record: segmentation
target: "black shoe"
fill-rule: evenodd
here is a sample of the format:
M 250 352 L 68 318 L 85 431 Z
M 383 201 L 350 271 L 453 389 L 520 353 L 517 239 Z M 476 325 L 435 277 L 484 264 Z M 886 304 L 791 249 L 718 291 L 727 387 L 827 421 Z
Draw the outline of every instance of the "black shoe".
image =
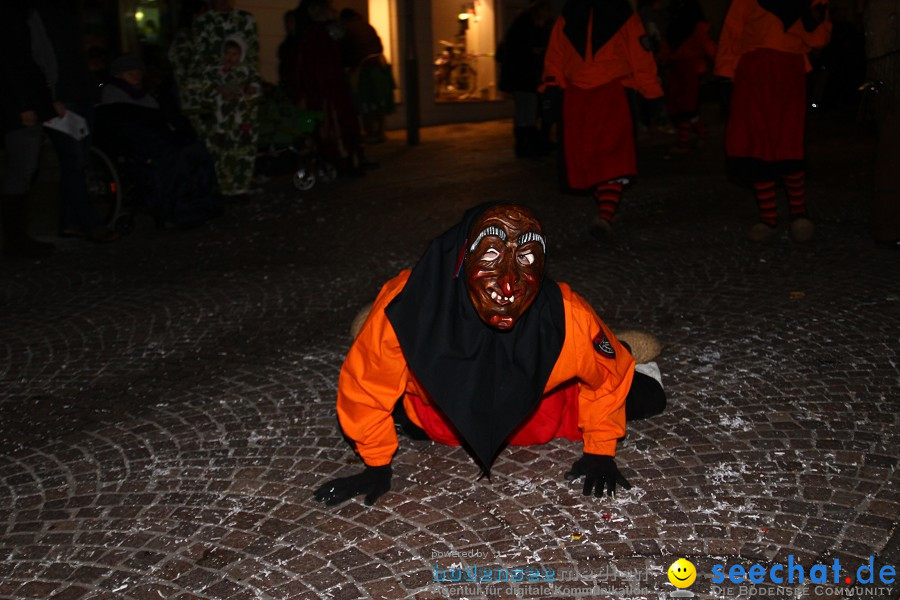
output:
M 413 423 L 407 415 L 401 398 L 395 405 L 392 415 L 394 419 L 395 425 L 399 433 L 412 440 L 425 441 L 430 439 L 425 431 Z
M 608 245 L 614 244 L 615 240 L 615 237 L 611 222 L 598 218 L 589 230 L 589 234 L 598 241 Z

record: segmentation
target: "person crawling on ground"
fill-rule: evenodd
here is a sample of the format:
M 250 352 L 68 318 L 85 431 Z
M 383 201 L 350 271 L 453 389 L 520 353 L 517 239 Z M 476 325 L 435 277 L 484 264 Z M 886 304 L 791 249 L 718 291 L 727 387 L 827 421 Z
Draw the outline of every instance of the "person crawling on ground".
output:
M 468 210 L 460 222 L 432 242 L 413 269 L 403 271 L 382 287 L 341 368 L 336 409 L 342 429 L 365 464 L 363 472 L 326 482 L 313 492 L 315 499 L 333 506 L 361 494 L 369 506 L 391 488 L 391 460 L 398 447 L 397 426 L 410 437 L 465 447 L 486 474 L 503 445 L 538 445 L 560 437 L 583 442 L 583 454 L 564 475 L 570 481 L 584 476 L 583 495 L 613 496 L 617 487 L 631 488 L 615 461 L 617 441 L 625 435 L 626 421 L 660 414 L 667 403 L 654 363 L 648 374 L 635 371 L 635 359 L 582 297 L 564 283 L 554 281 L 544 274 L 547 244 L 540 222 L 529 208 L 515 204 L 487 203 Z

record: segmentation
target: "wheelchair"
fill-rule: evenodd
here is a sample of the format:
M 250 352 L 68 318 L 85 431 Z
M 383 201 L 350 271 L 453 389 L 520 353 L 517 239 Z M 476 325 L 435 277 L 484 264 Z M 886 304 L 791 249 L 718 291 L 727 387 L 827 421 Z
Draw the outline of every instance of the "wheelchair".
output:
M 89 202 L 101 219 L 101 223 L 109 229 L 122 234 L 129 233 L 134 229 L 134 212 L 126 208 L 123 201 L 124 196 L 122 181 L 115 160 L 111 159 L 104 151 L 92 145 L 85 170 L 86 186 Z
M 219 195 L 212 160 L 202 142 L 187 128 L 178 128 L 158 110 L 121 103 L 97 106 L 92 151 L 88 167 L 88 188 L 92 204 L 109 229 L 126 234 L 134 229 L 136 215 L 152 217 L 157 229 L 193 227 L 223 212 L 224 204 Z

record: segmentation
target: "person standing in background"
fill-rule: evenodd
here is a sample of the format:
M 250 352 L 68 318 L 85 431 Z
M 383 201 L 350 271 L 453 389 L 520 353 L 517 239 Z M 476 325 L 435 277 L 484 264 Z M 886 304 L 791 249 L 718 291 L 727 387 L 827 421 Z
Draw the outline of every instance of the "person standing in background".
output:
M 54 252 L 54 245 L 33 239 L 29 234 L 29 194 L 31 182 L 38 165 L 42 136 L 42 122 L 57 116 L 52 99 L 52 92 L 43 73 L 34 61 L 31 28 L 42 27 L 33 7 L 27 2 L 1 2 L 0 7 L 0 64 L 4 90 L 0 97 L 0 118 L 7 160 L 2 183 L 2 198 L 0 202 L 0 223 L 2 227 L 2 253 L 4 257 L 37 259 L 49 256 Z
M 37 61 L 53 90 L 58 115 L 63 116 L 69 110 L 85 119 L 89 130 L 93 127 L 94 105 L 98 92 L 94 78 L 89 69 L 84 44 L 84 35 L 79 2 L 64 0 L 34 0 L 47 40 L 34 42 L 48 51 L 41 53 Z M 60 207 L 59 232 L 62 237 L 76 237 L 102 243 L 115 241 L 120 236 L 106 227 L 89 203 L 85 172 L 90 153 L 91 136 L 78 140 L 68 134 L 48 128 L 47 133 L 57 153 L 60 167 L 59 202 Z
M 762 242 L 773 238 L 778 233 L 777 183 L 783 182 L 788 196 L 791 238 L 797 242 L 808 242 L 814 237 L 814 225 L 807 216 L 805 193 L 805 160 L 806 74 L 812 69 L 807 55 L 812 49 L 824 47 L 829 40 L 831 30 L 825 0 L 733 0 L 721 32 L 715 66 L 715 75 L 733 81 L 726 135 L 726 152 L 732 176 L 752 183 L 759 213 L 759 221 L 749 230 L 748 237 L 753 242 Z
M 688 152 L 689 142 L 692 131 L 697 136 L 699 145 L 706 141 L 706 130 L 698 112 L 701 81 L 701 76 L 709 70 L 708 61 L 714 60 L 716 55 L 716 45 L 709 35 L 710 27 L 704 16 L 698 0 L 675 0 L 671 5 L 669 24 L 661 46 L 660 59 L 666 66 L 666 101 L 669 114 L 677 129 L 676 152 Z
M 295 10 L 291 10 L 284 13 L 283 20 L 285 36 L 278 48 L 278 87 L 283 90 L 288 97 L 292 97 L 295 92 L 295 88 L 294 79 L 296 71 L 297 46 Z
M 244 56 L 247 45 L 240 35 L 232 34 L 227 37 L 223 45 L 220 65 L 204 80 L 210 83 L 206 95 L 214 100 L 214 128 L 207 134 L 207 147 L 214 160 L 216 175 L 220 189 L 226 194 L 245 193 L 252 177 L 256 151 L 256 139 L 250 116 L 255 114 L 256 102 L 261 97 L 261 86 L 252 69 L 246 68 Z
M 568 0 L 554 26 L 545 58 L 542 90 L 557 87 L 563 89 L 562 132 L 567 177 L 571 188 L 591 190 L 597 204 L 597 220 L 591 232 L 597 238 L 608 241 L 612 236 L 612 222 L 616 214 L 625 183 L 637 174 L 636 156 L 632 117 L 625 87 L 634 88 L 647 99 L 662 98 L 663 94 L 650 44 L 640 19 L 626 0 Z
M 177 30 L 168 51 L 168 58 L 171 66 L 172 78 L 174 85 L 177 111 L 191 120 L 193 126 L 198 129 L 199 121 L 197 117 L 199 106 L 193 104 L 199 100 L 190 88 L 190 79 L 194 72 L 194 63 L 197 58 L 194 51 L 194 22 L 210 8 L 205 0 L 185 0 L 179 4 L 179 15 L 177 21 Z
M 366 143 L 380 143 L 385 141 L 385 116 L 395 111 L 393 94 L 396 87 L 390 67 L 383 53 L 383 44 L 375 29 L 357 12 L 351 9 L 343 9 L 340 14 L 340 22 L 346 33 L 341 41 L 343 64 L 347 68 L 357 110 L 362 120 Z
M 229 177 L 219 182 L 221 194 L 228 196 L 238 196 L 250 193 L 253 179 L 258 129 L 258 105 L 253 98 L 245 95 L 241 111 L 241 145 L 229 151 L 227 165 L 218 161 L 223 156 L 213 150 L 221 133 L 217 120 L 216 96 L 211 94 L 221 83 L 225 45 L 227 40 L 240 38 L 243 48 L 240 61 L 231 68 L 229 77 L 259 83 L 259 41 L 255 19 L 250 13 L 232 8 L 230 0 L 214 0 L 211 9 L 197 16 L 192 25 L 192 42 L 181 51 L 194 56 L 187 66 L 187 73 L 182 77 L 185 84 L 180 90 L 183 104 L 193 108 L 195 114 L 192 119 L 195 128 L 217 160 L 216 171 L 219 178 L 226 169 Z
M 541 80 L 545 55 L 552 27 L 553 9 L 548 0 L 537 0 L 528 5 L 513 21 L 498 48 L 497 59 L 500 69 L 499 90 L 512 94 L 515 108 L 514 119 L 515 155 L 520 158 L 545 156 L 550 151 L 549 132 L 542 122 L 540 133 L 537 126 L 540 106 L 538 90 Z
M 336 166 L 340 175 L 364 175 L 364 160 L 359 120 L 354 109 L 349 83 L 343 68 L 340 41 L 345 32 L 336 21 L 337 14 L 329 0 L 301 0 L 296 11 L 297 58 L 296 63 L 295 94 L 292 99 L 301 109 L 324 112 L 324 120 L 316 134 L 324 158 Z

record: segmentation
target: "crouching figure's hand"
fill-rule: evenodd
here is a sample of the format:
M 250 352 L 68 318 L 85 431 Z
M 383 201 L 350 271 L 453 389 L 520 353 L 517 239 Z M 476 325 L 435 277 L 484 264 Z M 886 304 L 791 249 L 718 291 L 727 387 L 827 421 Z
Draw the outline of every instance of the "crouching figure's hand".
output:
M 390 490 L 392 471 L 390 464 L 376 467 L 366 466 L 365 470 L 355 475 L 336 479 L 325 483 L 315 490 L 314 497 L 317 501 L 322 502 L 329 506 L 334 506 L 358 495 L 365 494 L 364 504 L 371 507 L 381 495 Z
M 583 495 L 587 496 L 592 494 L 598 498 L 602 496 L 605 488 L 608 496 L 614 496 L 617 483 L 627 490 L 632 487 L 618 469 L 612 456 L 599 455 L 584 453 L 582 457 L 575 462 L 570 471 L 564 475 L 567 480 L 572 481 L 583 475 L 585 479 L 583 490 Z

